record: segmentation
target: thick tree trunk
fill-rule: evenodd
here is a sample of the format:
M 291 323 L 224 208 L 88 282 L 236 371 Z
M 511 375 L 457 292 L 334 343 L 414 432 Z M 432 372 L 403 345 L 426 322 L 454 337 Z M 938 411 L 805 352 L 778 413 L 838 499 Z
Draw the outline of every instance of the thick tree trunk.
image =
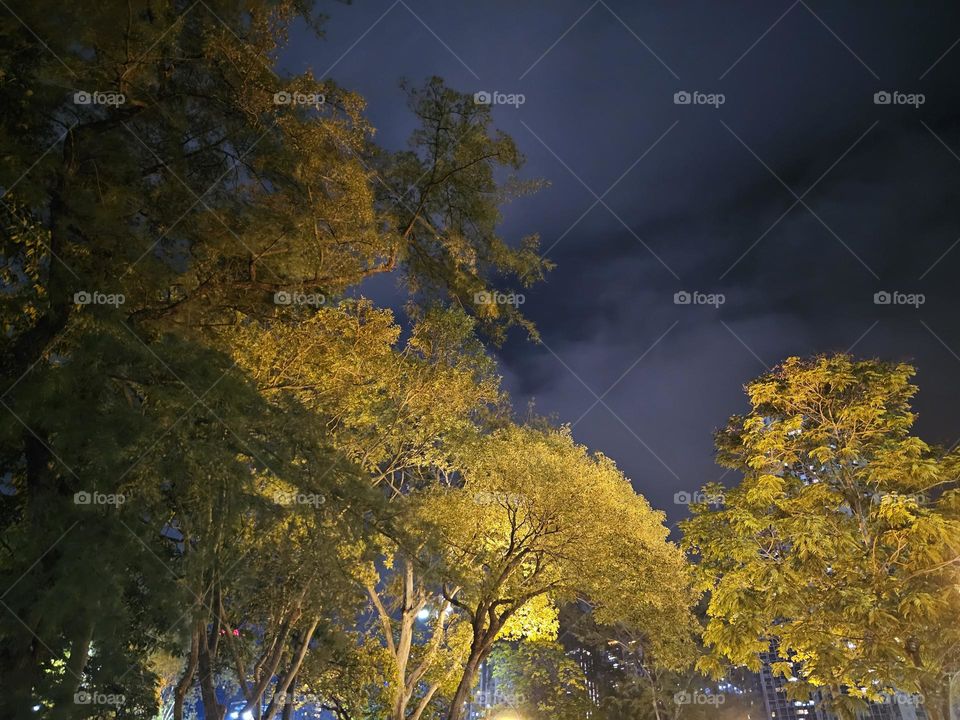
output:
M 64 224 L 68 212 L 63 200 L 67 196 L 69 185 L 75 175 L 75 166 L 73 146 L 74 134 L 68 132 L 65 137 L 63 153 L 63 169 L 49 198 L 49 217 L 47 225 L 50 231 L 48 246 L 51 253 L 46 288 L 48 303 L 47 311 L 31 329 L 16 336 L 9 343 L 3 359 L 4 393 L 39 361 L 57 336 L 66 326 L 73 308 L 72 297 L 72 270 L 67 270 L 62 261 L 67 230 Z
M 9 689 L 0 693 L 0 717 L 29 718 L 36 714 L 31 710 L 34 703 L 33 694 L 40 680 L 39 671 L 43 666 L 41 655 L 46 653 L 41 644 L 35 640 L 34 634 L 40 622 L 40 616 L 28 616 L 24 618 L 29 627 L 24 627 L 14 620 L 18 632 L 11 632 L 0 645 L 0 677 L 5 678 L 4 686 Z M 0 607 L 3 612 L 8 613 L 6 609 Z
M 0 611 L 6 615 L 6 635 L 0 643 L 0 678 L 4 678 L 4 692 L 0 693 L 0 717 L 28 718 L 36 715 L 32 708 L 35 703 L 37 689 L 43 682 L 42 668 L 49 656 L 49 649 L 37 635 L 46 635 L 42 629 L 44 618 L 34 597 L 21 597 L 12 595 L 4 600 L 7 607 L 0 606 Z M 31 430 L 24 429 L 22 436 L 24 458 L 26 462 L 26 504 L 24 521 L 31 527 L 44 528 L 49 524 L 50 498 L 69 495 L 73 490 L 67 486 L 60 474 L 61 466 L 53 461 L 45 430 L 35 424 Z M 56 574 L 56 568 L 62 557 L 59 549 L 55 548 L 43 555 L 30 573 L 48 579 Z M 12 583 L 19 572 L 10 577 L 7 583 Z M 65 682 L 77 679 L 71 676 Z M 70 702 L 75 689 L 70 692 Z M 8 412 L 1 407 L 0 412 Z

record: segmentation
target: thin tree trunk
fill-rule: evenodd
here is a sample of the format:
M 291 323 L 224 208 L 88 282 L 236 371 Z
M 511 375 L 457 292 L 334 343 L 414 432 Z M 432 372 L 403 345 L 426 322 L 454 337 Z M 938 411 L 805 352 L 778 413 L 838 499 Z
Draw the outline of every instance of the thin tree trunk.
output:
M 410 716 L 407 720 L 419 720 L 434 695 L 439 688 L 439 684 L 433 684 L 428 689 Z
M 464 671 L 450 706 L 447 716 L 447 720 L 462 720 L 465 712 L 465 706 L 473 687 L 479 666 L 482 661 L 482 650 L 478 647 L 471 650 L 470 656 L 465 666 Z
M 645 671 L 635 666 L 635 672 L 639 673 L 642 672 L 647 678 L 650 686 L 653 708 L 656 720 L 661 720 L 661 715 L 659 705 L 659 699 L 660 695 L 659 690 L 659 684 L 658 680 L 654 675 L 652 671 L 646 670 Z
M 174 689 L 174 699 L 172 720 L 183 720 L 184 703 L 185 697 L 191 686 L 197 669 L 199 651 L 200 635 L 202 628 L 199 623 L 194 623 L 191 633 L 191 649 L 185 669 Z
M 367 585 L 366 590 L 377 613 L 388 650 L 394 658 L 394 694 L 390 711 L 390 720 L 406 720 L 407 709 L 422 673 L 419 667 L 408 678 L 408 668 L 413 642 L 417 614 L 425 606 L 425 598 L 422 589 L 417 590 L 413 561 L 406 557 L 402 559 L 403 579 L 403 590 L 396 638 L 394 634 L 394 623 L 382 602 L 375 586 Z
M 284 676 L 279 680 L 273 697 L 267 709 L 264 720 L 272 720 L 280 706 L 280 702 L 285 702 L 288 689 L 291 683 L 298 673 L 302 664 L 319 621 L 317 616 L 305 633 L 301 644 L 295 657 L 291 660 L 291 664 Z
M 400 623 L 400 631 L 395 653 L 396 667 L 396 692 L 393 710 L 393 720 L 405 720 L 407 706 L 413 690 L 407 686 L 407 667 L 412 648 L 414 624 L 419 607 L 419 603 L 414 603 L 414 572 L 413 563 L 408 557 L 403 560 L 404 584 Z
M 272 646 L 272 651 L 267 661 L 262 665 L 258 664 L 259 674 L 256 683 L 247 700 L 244 710 L 252 712 L 261 706 L 264 693 L 280 664 L 291 625 L 299 619 L 301 612 L 298 602 L 278 629 L 276 642 Z M 260 717 L 258 709 L 256 717 Z M 302 595 L 298 600 L 302 600 Z
M 69 659 L 66 665 L 66 673 L 63 681 L 58 689 L 59 698 L 50 717 L 54 720 L 71 717 L 76 709 L 75 696 L 81 684 L 83 672 L 89 657 L 89 653 L 94 627 L 92 619 L 87 618 L 83 620 L 83 624 L 71 642 Z
M 286 697 L 286 702 L 284 703 L 282 715 L 282 720 L 293 720 L 293 716 L 295 708 L 295 696 L 297 681 L 297 676 L 295 675 L 292 679 Z
M 213 663 L 217 655 L 219 640 L 220 622 L 219 615 L 215 613 L 209 633 L 203 632 L 198 655 L 198 662 L 201 696 L 204 708 L 204 717 L 208 720 L 224 720 L 226 708 L 217 701 Z M 219 591 L 215 585 L 213 607 L 218 606 L 218 600 L 216 596 Z

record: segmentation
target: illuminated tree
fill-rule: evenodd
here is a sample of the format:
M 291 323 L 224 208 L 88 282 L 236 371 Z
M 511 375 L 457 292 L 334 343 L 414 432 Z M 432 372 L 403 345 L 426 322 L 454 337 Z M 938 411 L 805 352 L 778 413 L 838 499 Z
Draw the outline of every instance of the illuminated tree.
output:
M 857 360 L 841 355 L 803 360 L 792 358 L 746 387 L 751 406 L 749 414 L 733 417 L 717 436 L 718 462 L 744 474 L 744 480 L 734 489 L 710 488 L 725 495 L 723 506 L 694 505 L 694 517 L 683 524 L 685 547 L 698 558 L 703 588 L 711 593 L 704 639 L 712 654 L 702 668 L 715 671 L 720 658 L 757 669 L 759 655 L 776 637 L 784 662 L 774 664 L 774 671 L 785 677 L 800 673 L 787 687 L 801 696 L 822 687 L 836 708 L 846 714 L 892 690 L 924 693 L 932 716 L 941 717 L 947 687 L 943 673 L 957 670 L 958 552 L 960 548 L 960 494 L 957 487 L 957 455 L 932 448 L 910 432 L 915 419 L 909 403 L 915 392 L 910 365 Z
M 649 629 L 653 643 L 667 655 L 675 634 L 690 630 L 689 606 L 692 600 L 686 567 L 679 549 L 668 542 L 662 513 L 653 510 L 607 457 L 591 454 L 575 443 L 567 429 L 549 430 L 510 426 L 467 446 L 459 457 L 462 483 L 425 490 L 424 516 L 443 556 L 444 596 L 468 622 L 472 631 L 470 648 L 447 718 L 459 720 L 480 666 L 509 627 L 509 623 L 546 596 L 559 603 L 581 596 L 588 597 L 598 618 L 606 622 L 621 620 Z M 540 610 L 527 620 L 534 625 L 556 618 L 551 603 L 539 603 Z

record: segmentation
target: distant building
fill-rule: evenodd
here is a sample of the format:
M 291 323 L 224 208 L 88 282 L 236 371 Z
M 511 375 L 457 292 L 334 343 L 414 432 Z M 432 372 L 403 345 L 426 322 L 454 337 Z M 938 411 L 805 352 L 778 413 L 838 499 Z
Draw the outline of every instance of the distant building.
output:
M 787 697 L 786 687 L 790 680 L 776 675 L 772 672 L 772 663 L 784 660 L 777 654 L 777 644 L 774 640 L 771 644 L 771 650 L 761 654 L 761 669 L 758 675 L 759 684 L 768 720 L 837 720 L 836 716 L 819 707 L 826 696 L 820 693 L 805 700 L 792 700 Z M 898 692 L 889 696 L 885 702 L 870 703 L 865 711 L 860 714 L 861 720 L 928 720 L 919 696 Z
M 581 646 L 577 646 L 573 649 L 567 651 L 567 655 L 573 659 L 581 669 L 584 674 L 585 685 L 588 698 L 594 706 L 599 706 L 600 702 L 600 694 L 597 679 L 597 675 L 596 658 L 591 650 Z
M 775 675 L 772 671 L 772 663 L 778 661 L 775 641 L 771 646 L 771 651 L 761 654 L 762 665 L 759 674 L 758 681 L 767 715 L 770 720 L 826 720 L 816 707 L 816 703 L 813 699 L 806 701 L 795 701 L 788 699 L 786 692 L 786 686 L 789 681 L 782 677 Z

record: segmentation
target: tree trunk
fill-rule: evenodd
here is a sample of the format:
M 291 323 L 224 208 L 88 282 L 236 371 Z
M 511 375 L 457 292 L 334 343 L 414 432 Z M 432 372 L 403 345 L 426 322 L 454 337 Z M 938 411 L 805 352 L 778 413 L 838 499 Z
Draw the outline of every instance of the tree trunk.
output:
M 466 703 L 473 688 L 477 672 L 482 661 L 484 654 L 480 646 L 472 649 L 468 660 L 447 714 L 447 720 L 462 720 L 464 716 Z
M 440 685 L 432 684 L 422 698 L 408 720 L 419 720 L 434 695 L 438 689 Z
M 64 678 L 57 691 L 58 696 L 53 711 L 50 716 L 52 720 L 59 720 L 70 718 L 76 710 L 75 697 L 82 681 L 82 675 L 88 659 L 94 626 L 92 619 L 83 619 L 83 624 L 71 642 L 69 659 L 66 664 L 66 672 Z
M 34 691 L 39 683 L 39 670 L 42 666 L 42 654 L 47 654 L 40 643 L 35 640 L 35 633 L 40 621 L 39 617 L 28 616 L 24 619 L 28 626 L 23 628 L 25 632 L 10 633 L 0 645 L 0 677 L 4 678 L 5 691 L 0 693 L 0 717 L 29 717 L 33 716 Z M 24 627 L 17 623 L 16 628 Z
M 634 671 L 638 676 L 642 673 L 647 678 L 650 688 L 654 713 L 656 720 L 662 720 L 659 707 L 660 693 L 660 687 L 659 678 L 655 678 L 653 672 L 647 669 L 642 669 L 634 665 Z
M 64 248 L 66 236 L 65 217 L 68 213 L 63 200 L 69 194 L 69 184 L 75 176 L 75 166 L 73 146 L 74 133 L 68 132 L 65 137 L 62 157 L 64 166 L 57 179 L 56 185 L 50 194 L 48 227 L 50 231 L 48 246 L 51 254 L 46 290 L 48 301 L 47 311 L 31 329 L 18 335 L 9 342 L 2 369 L 9 383 L 14 384 L 39 361 L 57 336 L 66 326 L 73 308 L 72 297 L 72 270 L 68 270 L 60 259 L 66 254 Z M 11 386 L 4 382 L 4 395 Z
M 206 643 L 202 643 L 198 657 L 198 663 L 200 679 L 201 697 L 204 708 L 204 717 L 213 720 L 224 720 L 226 708 L 218 702 L 216 695 L 216 690 L 213 678 L 213 670 L 211 660 L 211 654 Z
M 306 631 L 301 644 L 295 657 L 291 660 L 291 664 L 284 676 L 279 680 L 273 697 L 267 709 L 264 720 L 272 720 L 279 708 L 282 701 L 285 706 L 287 699 L 287 693 L 290 685 L 298 673 L 302 664 L 319 621 L 317 616 Z
M 286 697 L 286 702 L 284 703 L 281 720 L 293 720 L 293 718 L 295 707 L 295 696 L 297 680 L 297 676 L 294 676 L 291 681 Z
M 414 625 L 419 607 L 419 603 L 415 603 L 414 573 L 413 562 L 406 557 L 403 561 L 404 581 L 404 590 L 402 600 L 399 637 L 395 648 L 396 670 L 396 693 L 394 702 L 392 720 L 405 720 L 407 706 L 414 690 L 408 686 L 407 677 L 407 668 L 412 648 Z
M 203 631 L 200 643 L 198 657 L 198 662 L 201 696 L 204 708 L 204 717 L 208 720 L 224 720 L 226 708 L 217 701 L 213 663 L 216 659 L 219 640 L 220 622 L 219 615 L 215 613 L 211 625 L 209 633 Z M 215 585 L 213 608 L 218 606 L 217 588 Z
M 292 609 L 291 613 L 282 623 L 278 629 L 276 642 L 272 646 L 272 651 L 266 662 L 258 665 L 259 676 L 256 680 L 256 684 L 247 700 L 244 711 L 255 712 L 255 716 L 259 718 L 264 693 L 280 664 L 285 648 L 286 642 L 291 626 L 300 616 L 299 604 Z
M 191 631 L 191 648 L 186 667 L 181 677 L 174 688 L 174 699 L 172 720 L 183 720 L 184 702 L 187 693 L 192 684 L 197 667 L 199 651 L 200 635 L 202 627 L 196 622 Z

